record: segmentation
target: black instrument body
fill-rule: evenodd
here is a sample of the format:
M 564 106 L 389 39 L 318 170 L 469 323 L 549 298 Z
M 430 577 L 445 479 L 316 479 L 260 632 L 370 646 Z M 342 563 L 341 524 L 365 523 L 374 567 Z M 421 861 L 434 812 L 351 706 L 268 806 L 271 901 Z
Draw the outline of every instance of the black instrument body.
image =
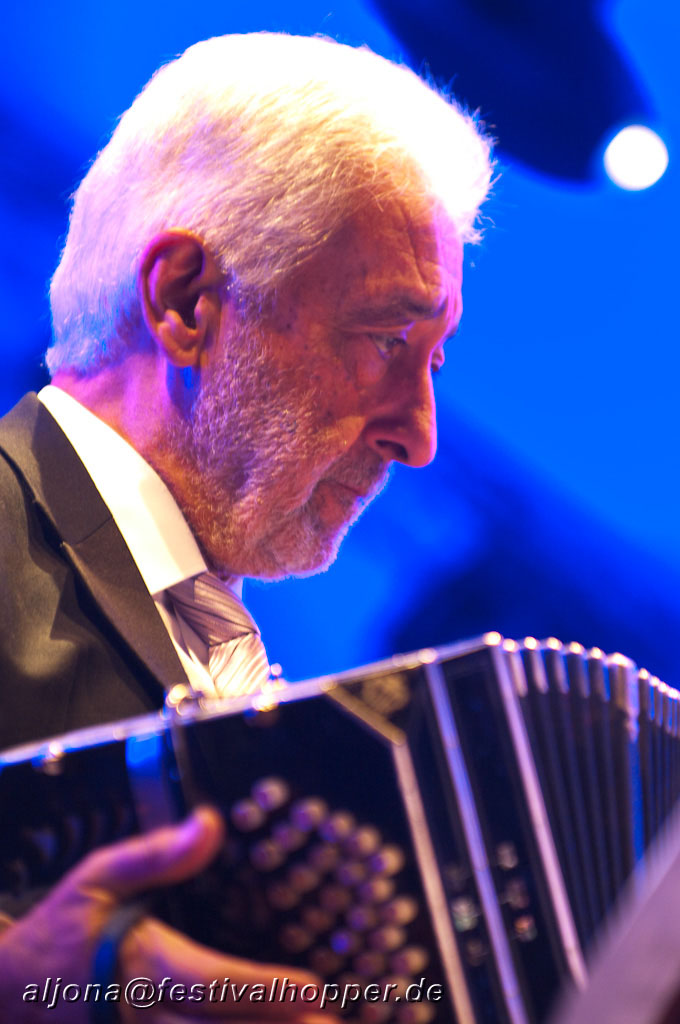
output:
M 362 984 L 390 981 L 432 997 L 413 1003 L 352 1004 L 352 1018 L 365 1022 L 487 1024 L 543 1021 L 562 982 L 585 983 L 587 949 L 644 849 L 661 829 L 678 792 L 677 694 L 624 660 L 553 642 L 516 644 L 491 633 L 481 640 L 406 656 L 338 676 L 291 685 L 277 683 L 265 694 L 226 703 L 186 699 L 168 711 L 0 753 L 0 903 L 10 914 L 28 906 L 92 848 L 180 816 L 200 799 L 215 803 L 225 813 L 230 837 L 217 863 L 199 879 L 158 895 L 154 911 L 206 944 L 246 957 L 309 966 L 330 982 Z

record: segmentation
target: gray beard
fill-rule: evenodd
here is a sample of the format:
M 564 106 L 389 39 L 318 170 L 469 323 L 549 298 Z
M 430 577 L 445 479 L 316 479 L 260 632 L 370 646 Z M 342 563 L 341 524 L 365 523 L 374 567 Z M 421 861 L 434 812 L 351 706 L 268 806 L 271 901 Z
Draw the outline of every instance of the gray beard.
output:
M 203 383 L 188 418 L 168 430 L 167 444 L 185 468 L 179 503 L 211 569 L 223 576 L 239 575 L 271 579 L 308 575 L 325 570 L 334 561 L 344 536 L 369 502 L 385 487 L 389 474 L 385 464 L 376 453 L 365 447 L 360 454 L 352 450 L 331 462 L 332 478 L 368 495 L 360 504 L 347 496 L 347 519 L 331 529 L 319 516 L 321 499 L 314 489 L 311 494 L 299 493 L 298 469 L 313 465 L 324 471 L 324 453 L 328 445 L 328 427 L 323 427 L 322 414 L 327 400 L 306 373 L 287 370 L 274 376 L 257 336 L 245 340 L 238 353 Z

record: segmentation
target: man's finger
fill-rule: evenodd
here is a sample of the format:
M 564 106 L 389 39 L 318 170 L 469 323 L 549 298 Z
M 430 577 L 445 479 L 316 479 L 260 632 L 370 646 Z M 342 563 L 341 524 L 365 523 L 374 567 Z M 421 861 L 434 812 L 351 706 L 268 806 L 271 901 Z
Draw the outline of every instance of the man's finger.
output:
M 313 1001 L 306 1001 L 301 992 L 307 985 L 309 993 L 320 993 L 324 983 L 312 973 L 293 967 L 250 961 L 217 952 L 190 939 L 154 918 L 145 918 L 128 933 L 121 947 L 120 958 L 121 973 L 125 977 L 147 977 L 155 979 L 157 986 L 161 978 L 167 978 L 166 989 L 178 984 L 188 991 L 198 983 L 208 990 L 215 979 L 223 979 L 212 998 L 200 1003 L 200 1013 L 219 1018 L 229 1009 L 233 1018 L 272 1020 L 289 1020 L 320 1013 Z M 177 1013 L 197 1013 L 189 1001 L 177 1004 Z M 272 991 L 276 992 L 273 1001 L 265 997 Z M 249 999 L 257 990 L 263 997 Z
M 93 888 L 106 890 L 121 901 L 147 888 L 175 883 L 193 876 L 212 861 L 224 839 L 224 826 L 219 814 L 214 808 L 200 807 L 180 824 L 163 827 L 94 852 L 85 859 L 70 876 L 73 884 L 82 890 Z

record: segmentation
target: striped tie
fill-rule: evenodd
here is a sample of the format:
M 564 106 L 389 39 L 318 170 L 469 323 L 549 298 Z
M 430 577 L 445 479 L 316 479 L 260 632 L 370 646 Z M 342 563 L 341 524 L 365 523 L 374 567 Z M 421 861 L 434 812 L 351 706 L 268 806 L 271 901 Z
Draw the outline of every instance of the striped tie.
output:
M 270 671 L 266 653 L 258 628 L 242 603 L 221 579 L 209 573 L 203 573 L 169 588 L 167 592 L 178 616 L 190 626 L 208 647 L 208 670 L 220 697 L 234 697 L 257 691 L 268 680 Z

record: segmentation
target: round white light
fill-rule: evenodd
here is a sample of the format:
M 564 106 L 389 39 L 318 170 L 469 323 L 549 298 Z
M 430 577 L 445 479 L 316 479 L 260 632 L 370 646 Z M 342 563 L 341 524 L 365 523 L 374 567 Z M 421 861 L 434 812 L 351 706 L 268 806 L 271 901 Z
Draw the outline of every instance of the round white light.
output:
M 626 190 L 640 190 L 650 187 L 662 176 L 668 166 L 668 153 L 664 142 L 652 129 L 642 125 L 630 125 L 619 131 L 606 148 L 603 159 L 606 173 L 615 184 Z

